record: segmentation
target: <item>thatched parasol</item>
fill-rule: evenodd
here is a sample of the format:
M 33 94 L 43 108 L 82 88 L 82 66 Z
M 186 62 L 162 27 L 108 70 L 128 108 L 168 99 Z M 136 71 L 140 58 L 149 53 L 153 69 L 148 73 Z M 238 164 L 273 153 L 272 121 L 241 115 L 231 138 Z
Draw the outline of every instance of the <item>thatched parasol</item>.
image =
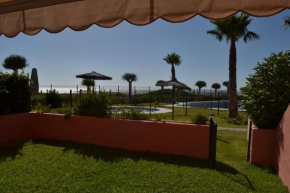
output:
M 171 81 L 166 81 L 157 83 L 156 86 L 163 86 L 163 87 L 167 86 L 171 86 L 173 87 L 172 90 L 172 120 L 174 120 L 174 105 L 175 97 L 175 93 L 174 91 L 176 87 L 178 89 L 191 90 L 191 88 L 187 86 L 187 85 L 176 80 L 169 80 Z
M 167 81 L 161 82 L 156 84 L 156 86 L 161 86 L 165 87 L 168 86 L 173 86 L 178 89 L 192 90 L 191 89 L 191 88 L 187 86 L 187 85 L 176 80 L 177 81 L 169 80 L 171 81 Z
M 101 74 L 97 73 L 93 71 L 94 72 L 84 74 L 76 75 L 77 78 L 91 79 L 96 80 L 112 80 L 112 78 Z
M 112 80 L 112 78 L 111 77 L 100 74 L 93 71 L 90 73 L 83 74 L 77 75 L 75 76 L 78 78 L 88 79 L 97 80 Z M 94 91 L 94 87 L 93 85 L 93 89 Z M 94 84 L 95 86 L 95 83 Z M 99 90 L 100 92 L 100 89 Z

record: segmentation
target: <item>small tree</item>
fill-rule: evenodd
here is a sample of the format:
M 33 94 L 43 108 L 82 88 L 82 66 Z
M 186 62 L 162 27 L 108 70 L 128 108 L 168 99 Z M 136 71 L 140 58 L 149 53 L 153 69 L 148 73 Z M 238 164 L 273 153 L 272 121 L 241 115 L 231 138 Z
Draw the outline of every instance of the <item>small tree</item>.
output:
M 229 83 L 229 81 L 224 81 L 223 84 L 223 86 L 225 86 L 227 90 L 227 97 L 228 97 Z
M 220 89 L 221 87 L 222 86 L 218 83 L 214 83 L 213 85 L 212 83 L 212 88 L 215 89 L 215 98 L 217 94 L 217 89 Z
M 198 96 L 200 96 L 201 88 L 206 87 L 206 82 L 204 81 L 197 81 L 195 85 L 198 87 L 199 91 Z
M 261 63 L 258 62 L 257 66 L 254 69 L 255 73 L 247 78 L 247 86 L 241 89 L 245 98 L 242 102 L 243 108 L 245 108 L 248 114 L 256 125 L 261 128 L 271 128 L 276 129 L 283 116 L 284 113 L 289 105 L 290 101 L 290 52 L 280 52 L 277 54 L 272 54 Z
M 178 66 L 181 64 L 181 60 L 180 55 L 176 54 L 177 53 L 174 53 L 170 54 L 166 54 L 168 55 L 164 58 L 162 59 L 164 60 L 169 64 L 170 64 L 172 68 L 171 69 L 172 77 L 171 77 L 173 81 L 177 81 L 175 71 L 175 67 L 174 67 L 175 65 Z
M 131 99 L 132 87 L 132 82 L 136 82 L 138 79 L 137 75 L 133 73 L 125 73 L 122 77 L 122 79 L 128 82 L 129 84 L 129 103 L 131 103 Z
M 164 86 L 161 86 L 161 91 L 162 93 L 161 100 L 163 103 L 164 95 Z M 158 80 L 155 85 L 157 86 L 157 85 L 166 81 L 163 80 Z
M 94 87 L 95 85 L 95 84 L 94 80 L 90 79 L 83 79 L 81 83 L 83 86 L 87 86 L 87 93 L 90 93 L 91 91 L 91 87 Z
M 5 58 L 4 63 L 3 61 L 2 65 L 5 69 L 9 69 L 14 71 L 15 74 L 18 74 L 18 69 L 22 69 L 29 66 L 25 57 L 18 55 L 10 55 L 9 57 Z

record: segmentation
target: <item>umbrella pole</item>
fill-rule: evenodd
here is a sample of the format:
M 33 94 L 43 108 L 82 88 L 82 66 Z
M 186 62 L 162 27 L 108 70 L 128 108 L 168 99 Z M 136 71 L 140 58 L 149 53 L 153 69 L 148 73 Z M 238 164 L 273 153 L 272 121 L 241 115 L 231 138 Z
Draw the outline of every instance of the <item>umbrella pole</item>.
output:
M 175 86 L 173 86 L 172 91 L 172 120 L 174 120 L 174 107 L 175 93 Z

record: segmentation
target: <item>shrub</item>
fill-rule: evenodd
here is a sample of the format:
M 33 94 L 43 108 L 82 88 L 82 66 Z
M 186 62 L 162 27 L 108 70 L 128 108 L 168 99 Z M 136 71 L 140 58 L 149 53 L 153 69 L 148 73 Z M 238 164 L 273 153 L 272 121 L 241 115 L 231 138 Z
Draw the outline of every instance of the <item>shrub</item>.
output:
M 271 128 L 275 129 L 279 123 L 282 118 L 284 113 L 288 106 L 290 102 L 290 52 L 280 52 L 277 54 L 272 54 L 261 63 L 258 62 L 257 66 L 253 69 L 256 71 L 254 75 L 250 75 L 247 79 L 247 86 L 241 89 L 244 95 L 244 99 L 242 102 L 243 107 L 254 122 L 256 126 L 263 128 Z
M 247 118 L 246 118 L 242 116 L 238 116 L 235 118 L 230 118 L 227 116 L 222 117 L 220 118 L 228 123 L 236 125 L 247 125 L 248 121 Z
M 58 108 L 62 107 L 63 98 L 58 94 L 59 93 L 54 91 L 56 90 L 50 90 L 46 95 L 45 99 L 45 103 L 48 107 L 49 104 L 51 108 Z
M 99 94 L 93 93 L 83 94 L 75 99 L 73 102 L 73 114 L 78 115 L 85 116 L 104 117 L 108 117 L 109 115 L 109 101 L 107 98 L 106 94 L 103 92 L 99 92 Z
M 115 111 L 114 112 L 114 117 L 122 119 L 139 120 L 147 120 L 151 118 L 146 114 L 142 113 L 141 110 L 137 110 L 132 108 L 127 110 L 124 108 L 119 108 Z
M 200 113 L 198 113 L 198 114 L 191 118 L 191 121 L 196 124 L 203 124 L 203 125 L 207 123 L 208 121 L 208 117 L 207 117 L 204 115 Z
M 0 114 L 9 114 L 18 113 L 29 112 L 31 109 L 31 90 L 29 77 L 23 73 L 22 73 L 18 75 L 14 73 L 12 74 L 4 73 L 0 72 Z

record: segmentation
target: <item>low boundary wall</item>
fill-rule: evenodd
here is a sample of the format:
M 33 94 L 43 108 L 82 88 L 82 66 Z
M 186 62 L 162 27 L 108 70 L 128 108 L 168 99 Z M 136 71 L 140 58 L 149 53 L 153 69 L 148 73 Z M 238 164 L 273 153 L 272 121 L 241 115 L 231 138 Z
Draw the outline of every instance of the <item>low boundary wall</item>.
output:
M 36 139 L 71 141 L 82 143 L 86 143 L 115 148 L 119 148 L 136 151 L 144 151 L 194 157 L 204 159 L 209 159 L 209 150 L 210 130 L 209 125 L 200 125 L 143 121 L 120 120 L 107 118 L 84 117 L 78 116 L 72 116 L 65 120 L 63 119 L 63 115 L 49 114 L 26 113 L 21 114 L 2 116 L 0 119 L 0 144 L 17 141 L 23 141 L 29 138 Z
M 276 130 L 256 128 L 253 124 L 251 147 L 251 160 L 250 158 L 251 163 L 257 164 L 262 166 L 274 168 L 277 172 L 282 181 L 288 188 L 290 193 L 290 105 L 289 105 L 281 121 Z

